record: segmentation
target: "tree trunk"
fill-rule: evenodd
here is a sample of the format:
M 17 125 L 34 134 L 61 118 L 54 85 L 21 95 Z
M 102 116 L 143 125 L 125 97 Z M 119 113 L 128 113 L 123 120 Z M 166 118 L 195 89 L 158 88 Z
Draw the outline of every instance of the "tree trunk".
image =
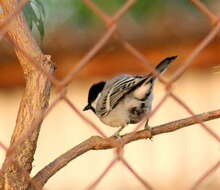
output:
M 17 57 L 23 69 L 26 82 L 25 90 L 21 101 L 14 131 L 11 139 L 9 151 L 12 147 L 13 150 L 8 153 L 3 165 L 4 181 L 4 190 L 26 190 L 30 182 L 29 175 L 31 171 L 39 133 L 41 124 L 41 122 L 36 122 L 44 112 L 48 105 L 51 86 L 51 84 L 47 78 L 35 68 L 32 62 L 34 59 L 36 64 L 40 64 L 43 68 L 52 74 L 54 71 L 54 67 L 48 56 L 43 55 L 39 47 L 33 38 L 22 13 L 18 13 L 13 19 L 7 29 L 7 36 L 14 46 Z M 2 0 L 1 4 L 3 11 L 4 18 L 5 18 L 16 10 L 19 1 L 15 0 Z M 26 135 L 27 131 L 31 131 L 31 134 Z M 33 128 L 33 131 L 29 130 Z M 16 143 L 16 149 L 14 146 Z

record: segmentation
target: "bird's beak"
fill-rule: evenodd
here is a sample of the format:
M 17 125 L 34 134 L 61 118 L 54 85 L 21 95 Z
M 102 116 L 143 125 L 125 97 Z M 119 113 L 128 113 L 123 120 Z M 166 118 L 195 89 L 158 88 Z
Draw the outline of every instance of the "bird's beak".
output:
M 91 109 L 91 105 L 89 104 L 85 107 L 84 107 L 83 111 L 87 111 L 87 110 Z

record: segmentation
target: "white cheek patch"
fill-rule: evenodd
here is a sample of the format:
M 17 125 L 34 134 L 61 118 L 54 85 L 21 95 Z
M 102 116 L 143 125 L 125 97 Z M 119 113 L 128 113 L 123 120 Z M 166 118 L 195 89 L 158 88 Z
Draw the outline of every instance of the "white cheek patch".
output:
M 97 105 L 98 100 L 101 96 L 101 93 L 99 93 L 97 97 L 93 103 L 92 104 L 95 108 Z
M 138 99 L 143 99 L 146 95 L 150 88 L 152 84 L 150 83 L 146 83 L 148 84 L 144 84 L 137 88 L 134 92 L 134 97 Z

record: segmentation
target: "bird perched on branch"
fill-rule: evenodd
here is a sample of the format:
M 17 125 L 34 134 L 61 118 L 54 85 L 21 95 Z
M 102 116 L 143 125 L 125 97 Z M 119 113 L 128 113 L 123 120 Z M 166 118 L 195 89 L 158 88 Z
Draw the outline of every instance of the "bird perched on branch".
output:
M 120 132 L 126 125 L 130 124 L 134 124 L 139 122 L 151 111 L 153 96 L 153 89 L 154 83 L 157 78 L 153 72 L 149 74 L 144 76 L 121 75 L 117 76 L 110 80 L 106 81 L 100 82 L 91 86 L 88 96 L 88 105 L 82 111 L 92 110 L 104 124 L 113 127 L 120 127 L 118 131 L 113 135 L 118 137 L 120 136 Z M 155 69 L 158 73 L 162 74 L 168 67 L 173 60 L 175 60 L 177 56 L 173 56 L 165 59 L 157 65 Z M 150 130 L 147 121 L 144 127 Z

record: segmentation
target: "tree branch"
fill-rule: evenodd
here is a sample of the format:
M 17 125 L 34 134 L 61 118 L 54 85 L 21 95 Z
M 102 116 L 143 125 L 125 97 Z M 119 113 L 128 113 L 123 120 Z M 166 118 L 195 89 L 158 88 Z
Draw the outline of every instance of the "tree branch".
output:
M 3 190 L 4 186 L 4 175 L 2 171 L 0 171 L 0 190 Z
M 115 138 L 116 137 L 103 138 L 99 136 L 93 136 L 76 146 L 71 149 L 57 158 L 37 173 L 33 179 L 39 186 L 43 187 L 46 182 L 57 172 L 66 165 L 72 160 L 87 152 L 91 150 L 98 150 L 109 149 L 123 146 L 125 144 L 135 141 L 149 138 L 152 136 L 158 135 L 164 133 L 172 132 L 179 129 L 198 123 L 198 120 L 203 121 L 214 120 L 212 119 L 220 118 L 220 109 L 213 111 L 209 112 L 196 115 L 196 116 L 183 119 L 160 125 L 152 128 L 151 134 L 147 129 L 143 130 L 126 134 L 119 139 Z
M 6 36 L 14 46 L 15 52 L 23 70 L 26 82 L 26 86 L 20 105 L 17 117 L 15 129 L 14 129 L 10 144 L 10 149 L 21 138 L 26 131 L 32 127 L 35 122 L 47 108 L 50 94 L 51 84 L 49 80 L 42 73 L 35 69 L 30 59 L 27 58 L 23 52 L 25 52 L 34 60 L 50 73 L 54 73 L 54 66 L 49 56 L 44 55 L 34 39 L 28 27 L 25 19 L 21 10 L 15 17 L 11 18 L 10 23 L 7 27 L 7 34 Z M 36 148 L 38 136 L 39 135 L 41 123 L 39 123 L 33 131 L 22 143 L 18 144 L 12 153 L 6 155 L 6 158 L 3 165 L 4 181 L 4 190 L 26 190 L 30 182 L 24 174 L 25 171 L 28 175 L 31 172 L 33 159 Z M 15 0 L 0 0 L 4 19 L 7 19 L 11 14 L 17 10 L 18 4 L 21 1 Z
M 0 169 L 0 190 L 2 190 L 4 186 L 4 175 L 2 171 Z M 4 19 L 4 18 L 3 14 L 0 14 L 0 23 L 2 23 Z

